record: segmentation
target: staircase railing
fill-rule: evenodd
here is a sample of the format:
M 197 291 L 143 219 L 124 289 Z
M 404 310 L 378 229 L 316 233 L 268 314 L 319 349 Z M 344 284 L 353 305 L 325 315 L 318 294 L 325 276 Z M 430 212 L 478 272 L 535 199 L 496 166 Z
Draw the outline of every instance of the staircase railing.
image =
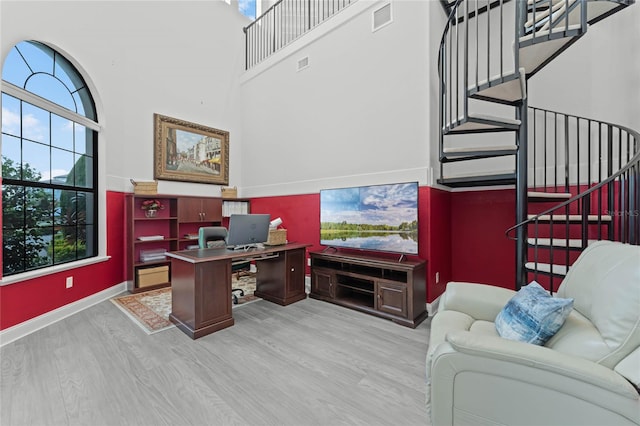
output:
M 243 29 L 245 36 L 245 69 L 249 69 L 274 53 L 292 42 L 318 25 L 345 8 L 358 0 L 279 0 L 251 23 Z
M 640 133 L 626 127 L 614 124 L 536 108 L 530 108 L 535 135 L 530 140 L 530 181 L 542 192 L 554 192 L 579 193 L 567 200 L 530 217 L 507 230 L 506 236 L 516 241 L 514 234 L 525 226 L 529 235 L 528 244 L 530 269 L 534 280 L 539 281 L 543 273 L 548 279 L 548 288 L 550 292 L 554 291 L 581 250 L 594 240 L 608 240 L 640 245 Z M 540 161 L 540 150 L 545 151 L 544 160 L 551 163 L 542 165 L 543 177 L 536 167 L 536 157 Z M 549 265 L 549 270 L 542 272 L 542 263 Z M 586 162 L 586 171 L 579 166 Z M 564 175 L 558 179 L 558 173 Z
M 505 5 L 509 0 L 490 1 L 480 0 L 473 2 L 466 0 L 458 0 L 452 6 L 440 43 L 438 63 L 440 80 L 440 125 L 445 132 L 465 122 L 469 115 L 469 98 L 466 94 L 478 92 L 490 84 L 499 84 L 506 78 L 514 75 L 518 68 L 517 55 L 506 64 L 505 53 L 511 50 L 513 39 L 504 39 L 503 34 L 513 33 L 504 31 L 506 25 L 513 29 L 514 18 L 505 13 Z M 443 149 L 441 136 L 440 145 L 440 153 Z
M 631 141 L 631 133 L 621 126 L 601 121 L 529 106 L 529 133 L 528 137 L 529 155 L 529 175 L 528 179 L 530 191 L 578 193 L 594 184 L 600 182 L 628 163 L 636 152 Z

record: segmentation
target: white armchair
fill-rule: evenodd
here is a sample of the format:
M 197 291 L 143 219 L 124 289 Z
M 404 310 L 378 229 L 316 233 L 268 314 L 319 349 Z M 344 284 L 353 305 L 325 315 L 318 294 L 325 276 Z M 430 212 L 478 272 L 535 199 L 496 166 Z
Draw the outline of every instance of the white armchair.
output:
M 506 289 L 482 284 L 464 283 L 449 283 L 440 301 L 438 311 L 432 320 L 429 350 L 427 357 L 427 406 L 433 425 L 521 425 L 640 425 L 640 251 L 640 247 L 610 242 L 597 242 L 588 247 L 573 265 L 559 288 L 557 297 L 574 298 L 573 310 L 560 330 L 543 346 L 509 340 L 499 337 L 493 320 L 516 292 Z

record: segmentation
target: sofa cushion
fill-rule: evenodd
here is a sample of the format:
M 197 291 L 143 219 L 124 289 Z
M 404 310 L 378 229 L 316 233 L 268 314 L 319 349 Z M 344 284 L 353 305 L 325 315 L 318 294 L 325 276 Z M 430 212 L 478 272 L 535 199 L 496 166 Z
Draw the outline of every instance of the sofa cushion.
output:
M 572 266 L 558 290 L 558 297 L 569 297 L 574 299 L 574 309 L 591 322 L 598 332 L 603 343 L 598 349 L 595 361 L 612 369 L 640 345 L 640 246 L 607 241 L 599 241 L 588 246 Z M 633 376 L 628 378 L 634 382 L 640 382 L 640 367 Z M 596 355 L 596 351 L 582 356 L 591 360 Z M 559 340 L 554 347 L 561 343 Z
M 609 353 L 610 349 L 604 340 L 597 328 L 585 317 L 574 308 L 569 315 L 563 325 L 554 336 L 545 343 L 545 346 L 562 353 L 568 354 L 587 359 L 594 362 L 597 362 Z
M 497 331 L 501 337 L 533 344 L 542 345 L 554 335 L 562 326 L 572 309 L 573 299 L 555 298 L 550 296 L 537 282 L 533 282 L 519 290 L 507 303 L 497 316 L 495 325 Z

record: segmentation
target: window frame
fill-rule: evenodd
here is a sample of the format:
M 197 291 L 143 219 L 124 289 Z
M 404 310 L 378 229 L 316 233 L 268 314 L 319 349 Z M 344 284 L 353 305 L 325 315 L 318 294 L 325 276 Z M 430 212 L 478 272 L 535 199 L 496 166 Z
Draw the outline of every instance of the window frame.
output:
M 95 212 L 94 230 L 92 234 L 94 248 L 91 255 L 85 258 L 72 260 L 64 263 L 52 264 L 0 277 L 0 286 L 77 268 L 83 266 L 103 262 L 110 258 L 106 253 L 105 205 L 106 195 L 104 188 L 104 161 L 105 150 L 101 141 L 103 137 L 102 126 L 92 119 L 68 109 L 58 104 L 4 80 L 0 79 L 0 92 L 45 110 L 50 113 L 54 114 L 83 126 L 87 129 L 95 132 L 97 141 L 94 145 L 94 160 L 93 183 L 90 188 L 84 188 L 94 194 L 94 201 L 93 208 Z M 83 79 L 85 86 L 93 99 L 94 115 L 99 118 L 99 108 L 92 88 L 78 66 L 64 54 L 47 44 L 37 42 L 53 50 L 73 66 L 75 72 Z

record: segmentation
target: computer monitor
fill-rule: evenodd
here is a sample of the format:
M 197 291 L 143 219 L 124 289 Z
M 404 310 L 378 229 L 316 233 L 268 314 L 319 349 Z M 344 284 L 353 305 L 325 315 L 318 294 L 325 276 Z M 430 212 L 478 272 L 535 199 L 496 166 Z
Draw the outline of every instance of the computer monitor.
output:
M 229 219 L 228 233 L 226 243 L 229 248 L 241 248 L 255 246 L 260 243 L 265 243 L 268 239 L 270 218 L 270 214 L 232 214 Z

